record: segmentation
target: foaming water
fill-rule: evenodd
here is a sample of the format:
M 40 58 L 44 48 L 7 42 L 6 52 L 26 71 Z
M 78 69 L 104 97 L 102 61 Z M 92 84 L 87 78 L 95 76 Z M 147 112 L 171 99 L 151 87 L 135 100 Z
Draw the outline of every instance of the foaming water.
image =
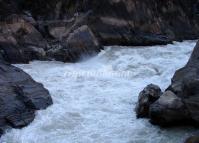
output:
M 2 137 L 0 142 L 9 143 L 178 143 L 182 142 L 184 138 L 197 131 L 190 127 L 182 127 L 178 128 L 162 129 L 156 126 L 151 125 L 146 119 L 137 120 L 134 110 L 137 100 L 139 92 L 148 84 L 153 83 L 160 85 L 163 90 L 170 84 L 170 80 L 175 70 L 185 65 L 195 45 L 196 41 L 186 41 L 181 43 L 176 43 L 172 45 L 147 47 L 121 47 L 117 46 L 107 47 L 97 56 L 91 59 L 74 64 L 55 62 L 47 62 L 35 61 L 25 65 L 16 65 L 24 70 L 32 76 L 37 81 L 43 83 L 45 87 L 49 90 L 53 98 L 54 104 L 46 110 L 37 112 L 36 118 L 29 126 L 22 129 L 14 129 L 10 130 Z M 108 73 L 115 73 L 119 74 L 122 72 L 122 76 L 116 76 Z

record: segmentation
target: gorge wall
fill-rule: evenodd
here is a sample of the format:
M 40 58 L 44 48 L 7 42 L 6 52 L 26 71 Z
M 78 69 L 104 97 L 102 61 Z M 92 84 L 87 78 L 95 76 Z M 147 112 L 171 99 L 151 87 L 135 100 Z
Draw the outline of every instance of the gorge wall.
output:
M 15 36 L 18 35 L 18 38 L 13 38 L 13 36 L 4 38 L 0 42 L 10 43 L 10 39 L 17 42 L 19 46 L 29 50 L 34 55 L 31 59 L 25 59 L 26 62 L 32 59 L 49 59 L 53 58 L 57 60 L 66 61 L 76 61 L 81 55 L 82 51 L 99 51 L 101 48 L 99 43 L 102 45 L 146 45 L 165 44 L 175 40 L 179 41 L 187 39 L 195 39 L 199 37 L 199 4 L 197 0 L 136 0 L 99 0 L 101 1 L 93 0 L 51 0 L 47 1 L 43 0 L 18 0 L 14 1 L 10 0 L 0 0 L 0 8 L 1 22 L 6 23 L 6 25 L 12 21 L 11 25 L 16 23 L 16 15 L 26 23 L 32 26 L 39 34 L 40 39 L 35 39 L 35 34 L 28 35 L 28 42 L 25 41 L 23 37 L 27 35 L 27 30 L 15 31 L 11 31 Z M 99 42 L 93 47 L 92 43 L 88 45 L 83 44 L 84 40 L 79 43 L 76 40 L 76 49 L 73 51 L 74 45 L 70 46 L 68 44 L 69 40 L 67 40 L 70 34 L 77 30 L 80 27 L 86 25 L 93 40 Z M 88 34 L 88 30 L 86 35 L 84 32 L 75 37 L 79 39 Z M 14 14 L 15 14 L 14 23 L 12 18 L 9 17 Z M 90 53 L 83 52 L 89 55 L 94 52 L 88 52 Z M 7 32 L 1 33 L 4 37 Z M 65 55 L 70 58 L 62 58 Z M 31 43 L 31 48 L 26 48 L 30 45 Z M 34 47 L 40 47 L 39 50 Z M 21 39 L 19 43 L 17 39 Z M 20 62 L 24 62 L 24 60 L 20 60 Z

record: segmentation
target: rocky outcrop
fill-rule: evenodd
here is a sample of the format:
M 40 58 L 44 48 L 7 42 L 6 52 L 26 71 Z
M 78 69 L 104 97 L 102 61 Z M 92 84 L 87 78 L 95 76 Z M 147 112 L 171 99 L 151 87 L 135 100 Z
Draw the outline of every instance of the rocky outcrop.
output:
M 92 31 L 84 21 L 86 20 L 87 14 L 79 16 L 75 19 L 71 21 L 67 21 L 71 24 L 68 28 L 64 27 L 59 27 L 60 25 L 58 23 L 59 26 L 53 26 L 53 24 L 47 25 L 49 26 L 47 30 L 49 32 L 44 34 L 50 37 L 44 37 L 39 31 L 34 25 L 35 24 L 33 18 L 32 20 L 28 19 L 24 16 L 14 15 L 9 16 L 4 22 L 0 24 L 0 46 L 1 58 L 10 63 L 27 63 L 33 60 L 56 60 L 66 62 L 74 62 L 86 56 L 90 56 L 95 54 L 99 52 L 102 48 L 100 44 Z
M 37 0 L 33 2 L 29 0 L 22 0 L 23 8 L 31 13 L 36 20 L 57 20 L 74 19 L 76 16 L 87 13 L 89 11 L 91 12 L 88 18 L 87 23 L 91 29 L 96 35 L 101 43 L 104 45 L 142 45 L 165 44 L 173 40 L 192 39 L 198 38 L 199 34 L 198 21 L 198 0 L 166 0 L 168 1 L 154 0 L 149 1 L 147 0 L 99 0 L 101 1 L 93 0 L 49 0 L 47 5 L 44 0 Z M 66 23 L 66 27 L 70 27 L 70 23 Z
M 151 84 L 149 85 L 145 88 L 144 89 L 144 90 L 140 92 L 138 99 L 138 104 L 137 102 L 136 108 L 135 110 L 138 118 L 145 117 L 149 117 L 149 111 L 150 105 L 154 103 L 155 101 L 159 99 L 161 94 L 162 94 L 161 89 L 156 85 Z
M 2 55 L 7 62 L 14 63 L 26 63 L 32 60 L 36 59 L 41 60 L 45 58 L 45 49 L 47 45 L 47 42 L 34 26 L 26 21 L 25 21 L 23 17 L 18 15 L 11 15 L 7 17 L 7 18 L 4 22 L 0 23 L 0 48 Z
M 35 116 L 35 111 L 47 108 L 48 106 L 52 104 L 52 100 L 50 96 L 48 91 L 44 88 L 42 84 L 36 82 L 27 74 L 18 68 L 15 67 L 7 63 L 1 61 L 0 64 L 0 129 L 3 134 L 3 130 L 9 127 L 18 128 L 20 128 L 25 126 L 32 122 Z
M 198 42 L 186 66 L 178 70 L 177 70 L 172 79 L 172 83 L 171 84 L 166 90 L 154 103 L 150 104 L 149 110 L 149 117 L 152 123 L 164 126 L 171 125 L 186 124 L 198 124 L 199 122 L 199 68 L 199 42 Z M 142 103 L 140 108 L 144 108 L 143 107 Z
M 68 61 L 74 62 L 77 60 L 81 59 L 86 56 L 93 55 L 99 52 L 101 48 L 100 44 L 96 38 L 93 33 L 87 25 L 84 25 L 80 27 L 72 32 L 73 33 L 68 34 L 68 36 L 65 41 L 62 42 L 62 46 L 50 49 L 47 54 L 50 57 L 55 59 L 56 60 L 67 62 Z
M 104 0 L 49 0 L 47 4 L 45 0 L 37 0 L 33 1 L 29 0 L 2 0 L 0 3 L 0 13 L 1 17 L 0 32 L 0 48 L 3 53 L 5 59 L 10 62 L 15 63 L 21 62 L 26 63 L 32 60 L 52 60 L 52 58 L 66 62 L 76 61 L 80 59 L 80 57 L 85 56 L 85 52 L 81 53 L 79 49 L 82 49 L 80 44 L 76 44 L 74 50 L 72 45 L 69 49 L 68 42 L 70 35 L 85 25 L 87 26 L 92 36 L 95 40 L 90 42 L 93 43 L 97 40 L 101 45 L 143 45 L 166 44 L 171 42 L 174 40 L 195 39 L 199 37 L 199 20 L 198 13 L 199 9 L 197 0 L 169 0 L 165 1 L 157 0 Z M 92 52 L 86 52 L 91 54 L 103 47 L 94 45 L 93 49 L 89 47 L 85 48 L 94 51 Z M 86 41 L 82 36 L 80 37 L 80 41 Z M 93 40 L 89 36 L 87 39 Z M 84 45 L 88 45 L 85 42 Z M 85 36 L 89 34 L 84 34 Z

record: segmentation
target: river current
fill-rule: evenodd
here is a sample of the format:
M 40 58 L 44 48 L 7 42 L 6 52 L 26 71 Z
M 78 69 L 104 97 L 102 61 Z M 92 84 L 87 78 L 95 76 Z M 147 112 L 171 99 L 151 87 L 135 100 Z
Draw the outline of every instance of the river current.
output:
M 53 98 L 54 104 L 45 110 L 37 112 L 35 120 L 27 127 L 20 129 L 14 129 L 10 130 L 1 138 L 0 142 L 7 143 L 180 143 L 188 136 L 196 132 L 196 129 L 189 127 L 179 127 L 164 129 L 150 124 L 147 119 L 137 119 L 134 110 L 138 97 L 139 92 L 148 84 L 153 83 L 159 85 L 163 90 L 167 88 L 175 71 L 185 65 L 195 45 L 196 41 L 186 41 L 182 42 L 177 42 L 164 46 L 138 47 L 127 47 L 113 46 L 107 47 L 96 56 L 88 59 L 84 58 L 81 62 L 75 63 L 68 63 L 44 61 L 34 61 L 29 64 L 21 64 L 16 66 L 22 69 L 32 76 L 37 81 L 43 83 L 45 87 L 49 90 Z

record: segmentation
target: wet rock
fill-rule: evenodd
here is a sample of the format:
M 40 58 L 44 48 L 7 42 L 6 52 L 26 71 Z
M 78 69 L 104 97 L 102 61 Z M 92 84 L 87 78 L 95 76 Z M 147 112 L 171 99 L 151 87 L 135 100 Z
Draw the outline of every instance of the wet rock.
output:
M 48 56 L 53 58 L 56 60 L 60 60 L 65 62 L 70 61 L 74 62 L 86 56 L 93 55 L 99 52 L 102 48 L 100 44 L 93 33 L 87 25 L 83 25 L 69 34 L 66 40 L 59 46 L 49 50 L 48 52 Z
M 152 123 L 154 124 L 158 124 L 162 126 L 177 125 L 184 122 L 189 120 L 189 114 L 182 100 L 178 97 L 172 92 L 168 90 L 164 93 L 163 94 L 157 101 L 152 104 L 151 104 L 149 112 L 149 118 L 150 118 Z
M 149 117 L 149 109 L 150 105 L 160 98 L 160 97 L 162 93 L 160 88 L 156 85 L 151 84 L 146 87 L 145 87 L 143 91 L 141 91 L 138 98 L 139 98 L 138 101 L 137 105 L 135 110 L 136 110 L 137 117 L 140 118 L 145 117 Z
M 170 85 L 159 99 L 150 105 L 149 112 L 149 117 L 152 123 L 157 124 L 162 126 L 166 126 L 184 124 L 198 125 L 199 121 L 199 57 L 199 42 L 198 42 L 194 49 L 194 50 L 187 64 L 182 68 L 176 71 L 172 79 L 171 85 Z
M 52 100 L 50 96 L 48 91 L 43 87 L 43 85 L 36 82 L 27 74 L 18 68 L 15 67 L 7 63 L 1 62 L 0 63 L 0 126 L 2 130 L 9 126 L 16 128 L 24 127 L 25 126 L 32 122 L 35 116 L 35 111 L 37 110 L 44 109 L 51 105 L 52 104 Z
M 197 123 L 199 123 L 199 100 L 199 58 L 198 59 L 199 53 L 199 43 L 197 43 L 191 56 L 186 66 L 181 69 L 177 71 L 172 79 L 172 83 L 169 87 L 168 89 L 173 91 L 178 96 L 181 98 L 190 114 L 189 117 L 191 119 Z

